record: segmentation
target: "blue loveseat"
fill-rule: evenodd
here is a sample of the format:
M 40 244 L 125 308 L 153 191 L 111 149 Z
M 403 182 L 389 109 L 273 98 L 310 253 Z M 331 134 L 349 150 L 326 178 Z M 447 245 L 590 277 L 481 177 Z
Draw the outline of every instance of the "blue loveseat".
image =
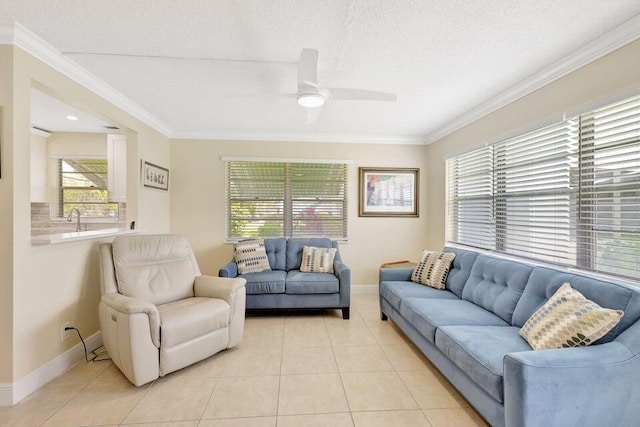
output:
M 527 264 L 456 248 L 445 248 L 444 252 L 456 252 L 446 283 L 446 290 L 438 290 L 409 281 L 412 269 L 381 269 L 380 274 L 380 302 L 383 321 L 390 317 L 492 426 L 524 427 L 615 426 L 640 426 L 640 289 L 556 270 Z M 525 322 L 565 282 L 602 307 L 624 310 L 624 315 L 616 327 L 591 346 L 548 350 L 533 350 L 518 333 Z
M 265 238 L 265 247 L 271 270 L 261 272 L 238 275 L 237 263 L 233 259 L 219 270 L 219 277 L 241 277 L 246 279 L 246 309 L 342 309 L 343 319 L 348 319 L 350 310 L 350 269 L 343 263 L 338 249 L 335 256 L 333 267 L 335 273 L 306 273 L 300 271 L 303 247 L 310 246 L 328 248 L 338 248 L 337 242 L 327 238 Z

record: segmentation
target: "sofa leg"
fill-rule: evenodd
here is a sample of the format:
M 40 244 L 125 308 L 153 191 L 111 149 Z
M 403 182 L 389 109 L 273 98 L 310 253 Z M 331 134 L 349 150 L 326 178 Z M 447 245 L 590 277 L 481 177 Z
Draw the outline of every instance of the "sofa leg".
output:
M 382 321 L 386 321 L 388 320 L 388 316 L 385 313 L 381 312 L 381 319 Z
M 350 308 L 348 307 L 344 308 L 342 308 L 342 312 L 343 318 L 344 320 L 348 320 L 350 317 Z

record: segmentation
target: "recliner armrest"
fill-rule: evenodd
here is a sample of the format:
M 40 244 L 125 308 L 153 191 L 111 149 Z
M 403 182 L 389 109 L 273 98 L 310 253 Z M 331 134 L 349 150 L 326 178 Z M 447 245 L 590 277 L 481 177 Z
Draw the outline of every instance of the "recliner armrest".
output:
M 219 269 L 219 277 L 234 278 L 238 276 L 238 271 L 236 262 L 232 259 L 231 261 Z
M 196 276 L 194 287 L 195 296 L 200 297 L 204 297 L 224 299 L 227 303 L 231 304 L 233 295 L 235 293 L 241 288 L 243 288 L 247 279 L 240 278 L 212 277 L 214 276 L 200 275 L 202 276 Z
M 107 293 L 102 296 L 101 301 L 110 308 L 114 310 L 127 315 L 140 313 L 147 314 L 149 319 L 151 336 L 152 341 L 156 347 L 160 347 L 160 317 L 156 306 L 149 302 L 115 293 Z

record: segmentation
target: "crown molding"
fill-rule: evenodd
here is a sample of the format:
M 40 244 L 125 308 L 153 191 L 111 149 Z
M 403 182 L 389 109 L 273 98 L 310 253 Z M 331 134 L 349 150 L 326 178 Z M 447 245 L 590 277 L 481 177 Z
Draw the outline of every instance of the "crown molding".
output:
M 146 110 L 72 60 L 65 56 L 58 50 L 17 22 L 2 20 L 0 24 L 0 44 L 13 44 L 54 69 L 95 93 L 106 100 L 169 138 L 173 132 L 171 128 Z
M 191 139 L 225 141 L 253 141 L 276 142 L 300 142 L 333 143 L 381 144 L 404 145 L 427 145 L 423 137 L 417 137 L 383 136 L 379 135 L 361 135 L 300 132 L 235 132 L 231 131 L 227 132 L 196 132 L 178 131 L 171 135 L 171 139 Z
M 598 38 L 547 68 L 533 75 L 488 101 L 472 109 L 443 127 L 429 134 L 425 139 L 426 144 L 433 143 L 462 128 L 525 96 L 542 87 L 616 50 L 640 37 L 640 15 L 636 15 L 613 30 Z

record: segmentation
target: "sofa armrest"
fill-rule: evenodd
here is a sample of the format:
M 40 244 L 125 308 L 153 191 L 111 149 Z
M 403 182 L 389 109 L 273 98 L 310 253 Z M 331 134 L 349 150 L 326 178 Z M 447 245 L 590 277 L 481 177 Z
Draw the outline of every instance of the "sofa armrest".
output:
M 637 405 L 631 403 L 631 399 L 640 394 L 640 384 L 636 379 L 636 374 L 640 369 L 640 357 L 632 352 L 622 343 L 613 341 L 609 343 L 584 347 L 522 352 L 507 354 L 504 359 L 504 375 L 505 421 L 507 426 L 522 427 L 568 425 L 634 425 L 640 415 L 640 410 Z
M 102 296 L 101 301 L 103 303 L 108 307 L 113 310 L 126 315 L 131 315 L 140 313 L 148 315 L 151 338 L 154 345 L 159 348 L 160 346 L 160 318 L 158 310 L 152 303 L 123 295 L 118 293 L 107 293 Z
M 219 277 L 234 278 L 238 276 L 238 271 L 236 262 L 232 259 L 231 261 L 219 269 Z
M 410 267 L 400 267 L 398 268 L 381 268 L 379 271 L 379 282 L 388 281 L 409 281 L 413 272 L 414 268 Z
M 346 283 L 350 283 L 350 274 L 351 272 L 349 267 L 340 260 L 336 260 L 335 262 L 334 260 L 334 273 L 342 283 L 343 280 Z
M 350 290 L 351 270 L 342 260 L 338 259 L 334 261 L 334 273 L 339 281 L 339 294 L 340 292 L 339 302 L 341 307 L 346 308 L 350 306 Z

